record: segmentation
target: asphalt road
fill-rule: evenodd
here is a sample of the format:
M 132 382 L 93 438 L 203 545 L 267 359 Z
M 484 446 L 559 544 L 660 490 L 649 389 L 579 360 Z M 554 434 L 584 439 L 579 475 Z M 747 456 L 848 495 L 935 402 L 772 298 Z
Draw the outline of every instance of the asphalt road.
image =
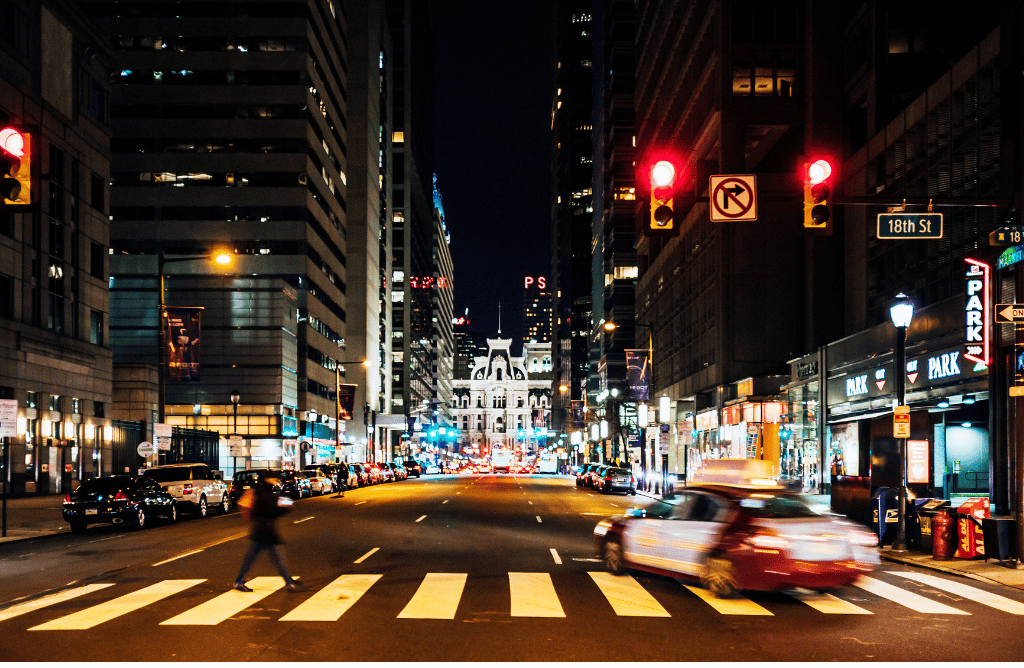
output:
M 248 543 L 246 522 L 236 513 L 134 531 L 96 525 L 83 535 L 66 534 L 0 545 L 0 656 L 5 661 L 779 661 L 801 660 L 1004 661 L 1024 657 L 1024 640 L 1017 630 L 1024 610 L 1024 591 L 886 564 L 860 584 L 835 591 L 832 597 L 808 597 L 798 592 L 749 593 L 724 607 L 692 583 L 639 573 L 616 578 L 604 574 L 593 553 L 592 528 L 599 518 L 649 501 L 641 497 L 605 496 L 581 489 L 565 477 L 489 475 L 427 477 L 350 491 L 345 498 L 321 497 L 299 501 L 280 522 L 289 568 L 305 588 L 290 594 L 264 555 L 248 574 L 252 595 L 229 589 Z

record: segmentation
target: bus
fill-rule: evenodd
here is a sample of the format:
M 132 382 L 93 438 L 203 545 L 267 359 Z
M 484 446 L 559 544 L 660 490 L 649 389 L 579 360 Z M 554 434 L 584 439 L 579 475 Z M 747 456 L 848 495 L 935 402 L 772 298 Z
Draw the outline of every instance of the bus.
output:
M 496 446 L 492 451 L 491 462 L 492 467 L 495 473 L 503 472 L 508 473 L 513 457 L 513 452 L 508 449 L 502 449 Z

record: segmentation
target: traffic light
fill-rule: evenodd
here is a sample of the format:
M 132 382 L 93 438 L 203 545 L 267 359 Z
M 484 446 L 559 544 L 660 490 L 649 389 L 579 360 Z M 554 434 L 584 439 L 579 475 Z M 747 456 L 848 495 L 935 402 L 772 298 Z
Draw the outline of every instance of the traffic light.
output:
M 831 232 L 833 188 L 833 169 L 830 161 L 826 159 L 820 159 L 810 162 L 803 162 L 802 172 L 803 178 L 804 208 L 803 228 L 811 230 L 819 230 L 827 233 Z
M 0 194 L 5 205 L 26 206 L 32 204 L 31 179 L 31 135 L 11 127 L 5 127 L 0 132 L 0 168 L 2 180 L 0 184 Z
M 667 159 L 660 159 L 653 162 L 649 169 L 650 189 L 649 223 L 646 232 L 649 236 L 670 236 L 676 234 L 675 216 L 673 199 L 679 182 L 679 169 L 674 161 Z

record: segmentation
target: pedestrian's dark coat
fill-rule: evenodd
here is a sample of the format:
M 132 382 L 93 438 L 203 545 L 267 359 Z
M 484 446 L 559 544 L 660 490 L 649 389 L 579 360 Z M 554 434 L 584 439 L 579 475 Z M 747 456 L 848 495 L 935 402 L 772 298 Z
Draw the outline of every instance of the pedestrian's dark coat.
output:
M 278 506 L 278 495 L 273 486 L 265 480 L 260 480 L 254 488 L 255 498 L 251 513 L 251 520 L 250 539 L 259 544 L 281 544 L 282 540 L 276 529 L 276 518 L 285 513 L 289 509 Z

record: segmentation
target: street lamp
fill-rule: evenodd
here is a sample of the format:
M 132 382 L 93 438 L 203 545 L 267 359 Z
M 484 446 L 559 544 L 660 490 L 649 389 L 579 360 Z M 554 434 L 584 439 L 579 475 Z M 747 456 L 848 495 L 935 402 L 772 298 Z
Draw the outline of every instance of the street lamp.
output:
M 165 265 L 168 263 L 204 259 L 210 260 L 219 265 L 226 267 L 231 265 L 234 259 L 233 255 L 225 251 L 217 251 L 212 254 L 176 256 L 171 258 L 166 258 L 162 247 L 157 253 L 157 271 L 159 278 L 158 301 L 159 308 L 158 339 L 159 352 L 158 359 L 158 423 L 164 423 L 165 419 L 167 360 L 167 312 L 165 300 Z
M 233 433 L 237 435 L 237 417 L 238 405 L 240 400 L 240 396 L 239 391 L 236 389 L 231 392 L 230 398 L 233 405 L 234 414 L 233 419 Z
M 906 294 L 900 292 L 890 305 L 891 319 L 896 329 L 896 342 L 895 359 L 897 406 L 903 406 L 905 402 L 905 354 L 907 330 L 913 318 L 914 304 Z M 906 454 L 906 438 L 898 438 L 900 466 L 900 485 L 898 495 L 898 514 L 897 533 L 891 549 L 895 551 L 907 551 L 908 545 L 905 533 L 907 493 L 906 478 L 907 469 Z M 880 522 L 884 522 L 884 517 L 880 517 Z

